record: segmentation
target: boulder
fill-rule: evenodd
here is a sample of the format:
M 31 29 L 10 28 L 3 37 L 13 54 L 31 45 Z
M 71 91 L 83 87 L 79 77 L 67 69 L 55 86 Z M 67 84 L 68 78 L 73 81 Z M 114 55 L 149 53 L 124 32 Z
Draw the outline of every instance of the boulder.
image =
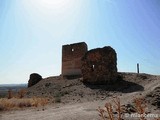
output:
M 93 49 L 87 52 L 86 53 L 82 59 L 82 69 L 81 67 L 82 72 L 83 80 L 84 83 L 97 84 L 107 84 L 115 82 L 117 79 L 117 74 L 118 76 L 117 69 L 117 55 L 114 49 L 109 46 L 105 46 L 107 47 Z
M 42 80 L 42 76 L 36 73 L 32 73 L 30 76 L 28 83 L 28 87 L 30 87 L 36 84 L 41 80 Z

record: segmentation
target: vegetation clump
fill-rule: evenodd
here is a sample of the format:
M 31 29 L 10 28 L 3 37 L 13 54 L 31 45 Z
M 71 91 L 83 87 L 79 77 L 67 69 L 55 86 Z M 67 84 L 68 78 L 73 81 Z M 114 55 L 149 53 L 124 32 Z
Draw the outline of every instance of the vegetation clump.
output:
M 8 110 L 13 109 L 15 109 L 27 107 L 34 107 L 43 106 L 47 104 L 48 104 L 48 99 L 46 98 L 40 98 L 36 97 L 30 98 L 24 98 L 24 96 L 26 92 L 24 89 L 22 89 L 18 91 L 18 95 L 17 96 L 13 96 L 13 94 L 12 90 L 9 90 L 8 93 L 8 97 L 6 98 L 0 98 L 0 111 Z

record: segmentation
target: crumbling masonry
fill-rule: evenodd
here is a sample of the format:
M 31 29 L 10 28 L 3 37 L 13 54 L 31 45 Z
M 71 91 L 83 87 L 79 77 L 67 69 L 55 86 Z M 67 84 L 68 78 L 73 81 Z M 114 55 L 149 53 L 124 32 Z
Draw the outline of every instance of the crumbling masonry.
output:
M 62 48 L 62 75 L 65 77 L 76 76 L 80 76 L 82 75 L 81 68 L 81 59 L 87 51 L 88 50 L 87 45 L 85 42 L 79 42 L 81 43 L 77 43 L 68 45 L 63 45 Z
M 89 51 L 83 56 L 82 61 L 82 69 L 81 67 L 83 78 L 83 82 L 91 84 L 110 84 L 114 83 L 117 79 L 117 56 L 115 50 L 109 46 L 103 48 L 99 48 L 93 49 Z
M 78 43 L 67 45 L 63 45 L 62 48 L 62 76 L 66 77 L 75 76 L 83 76 L 83 81 L 84 83 L 97 84 L 106 84 L 111 83 L 117 80 L 117 55 L 114 49 L 109 46 L 107 46 L 103 48 L 98 48 L 87 51 L 87 44 L 84 42 L 80 42 L 82 43 Z

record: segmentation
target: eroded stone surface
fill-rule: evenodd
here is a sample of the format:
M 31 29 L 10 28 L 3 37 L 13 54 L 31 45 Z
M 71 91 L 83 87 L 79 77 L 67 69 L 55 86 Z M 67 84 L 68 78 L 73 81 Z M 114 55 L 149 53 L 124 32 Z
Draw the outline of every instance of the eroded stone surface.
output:
M 30 87 L 36 84 L 41 80 L 42 80 L 42 76 L 36 73 L 32 73 L 30 76 L 28 83 L 28 87 Z
M 84 42 L 79 42 L 81 43 L 76 43 L 68 45 L 63 45 L 62 48 L 62 75 L 65 76 L 74 76 L 81 75 L 81 59 L 87 51 L 87 44 Z
M 104 84 L 111 83 L 115 81 L 116 81 L 117 77 L 117 56 L 115 50 L 109 46 L 102 48 L 93 49 L 87 52 L 82 59 L 82 68 L 83 82 L 87 83 L 96 84 Z

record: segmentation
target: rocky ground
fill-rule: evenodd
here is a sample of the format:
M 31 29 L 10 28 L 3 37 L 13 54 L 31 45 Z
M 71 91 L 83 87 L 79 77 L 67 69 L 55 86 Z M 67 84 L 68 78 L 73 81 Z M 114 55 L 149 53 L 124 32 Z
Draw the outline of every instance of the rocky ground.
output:
M 45 78 L 35 85 L 27 89 L 27 93 L 25 97 L 34 97 L 32 96 L 41 97 L 45 97 L 49 99 L 49 105 L 42 108 L 38 108 L 34 109 L 35 108 L 6 112 L 0 113 L 0 119 L 5 120 L 13 119 L 18 120 L 24 119 L 25 120 L 37 119 L 48 120 L 95 120 L 100 119 L 97 110 L 98 106 L 103 107 L 107 101 L 113 103 L 113 97 L 118 97 L 121 101 L 121 105 L 126 107 L 128 109 L 128 113 L 135 110 L 134 109 L 133 99 L 138 98 L 136 97 L 144 98 L 145 104 L 147 105 L 146 109 L 147 113 L 160 114 L 160 76 L 149 75 L 147 74 L 123 73 L 119 73 L 120 75 L 119 80 L 113 85 L 88 85 L 81 82 L 83 78 L 73 79 L 71 80 L 65 79 L 59 76 Z M 136 118 L 124 118 L 127 119 L 138 119 Z M 148 120 L 151 120 L 155 118 L 148 118 Z

